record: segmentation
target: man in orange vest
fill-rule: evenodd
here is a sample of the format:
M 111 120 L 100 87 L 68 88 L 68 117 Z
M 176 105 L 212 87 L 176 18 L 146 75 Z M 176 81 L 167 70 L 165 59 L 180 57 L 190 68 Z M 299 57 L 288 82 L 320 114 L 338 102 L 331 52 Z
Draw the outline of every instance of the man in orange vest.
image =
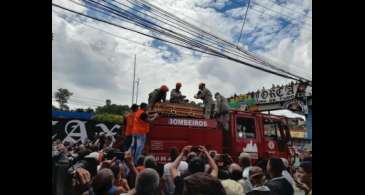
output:
M 130 146 L 132 142 L 132 133 L 134 122 L 135 113 L 136 113 L 138 109 L 138 105 L 137 104 L 133 104 L 131 107 L 132 112 L 127 113 L 124 118 L 124 122 L 125 132 L 124 131 L 125 139 L 123 145 L 123 146 L 125 150 L 129 149 Z
M 132 134 L 133 138 L 132 143 L 130 149 L 134 158 L 135 163 L 137 163 L 139 156 L 141 155 L 144 148 L 145 143 L 146 139 L 146 135 L 150 130 L 150 128 L 149 123 L 154 120 L 158 117 L 157 113 L 153 118 L 149 119 L 147 113 L 145 112 L 147 109 L 147 104 L 145 103 L 141 103 L 140 107 L 141 108 L 136 111 L 132 130 Z

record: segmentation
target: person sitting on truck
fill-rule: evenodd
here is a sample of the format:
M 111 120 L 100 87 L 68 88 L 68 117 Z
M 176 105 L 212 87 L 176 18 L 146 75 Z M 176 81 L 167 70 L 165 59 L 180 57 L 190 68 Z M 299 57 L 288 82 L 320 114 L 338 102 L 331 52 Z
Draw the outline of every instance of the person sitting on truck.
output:
M 125 138 L 123 144 L 123 151 L 126 151 L 130 146 L 132 142 L 132 132 L 134 121 L 135 113 L 136 113 L 138 109 L 138 105 L 137 104 L 133 104 L 131 107 L 131 110 L 132 112 L 127 113 L 124 118 L 124 122 L 125 132 L 124 131 Z
M 176 82 L 176 88 L 171 90 L 170 97 L 170 102 L 173 103 L 184 103 L 185 101 L 186 96 L 182 95 L 180 90 L 182 85 L 179 81 L 177 84 Z
M 142 152 L 143 151 L 146 139 L 146 135 L 149 131 L 150 130 L 149 123 L 154 120 L 159 116 L 157 115 L 156 114 L 153 118 L 149 119 L 147 113 L 146 115 L 147 105 L 146 103 L 141 103 L 140 107 L 141 108 L 136 111 L 135 115 L 133 128 L 132 130 L 132 134 L 133 138 L 131 146 L 129 150 L 132 152 L 133 158 L 135 160 L 135 164 L 137 164 L 137 161 Z
M 215 93 L 215 98 L 216 100 L 214 110 L 214 116 L 218 121 L 218 123 L 222 126 L 224 130 L 228 131 L 229 127 L 229 108 L 228 103 L 226 98 L 219 93 Z
M 156 89 L 150 93 L 149 92 L 148 105 L 148 110 L 153 109 L 154 105 L 158 102 L 166 102 L 166 95 L 169 90 L 167 86 L 166 85 L 162 85 L 160 88 Z
M 292 186 L 282 174 L 283 169 L 284 171 L 284 166 L 282 161 L 280 158 L 272 157 L 268 162 L 267 167 L 267 171 L 269 174 L 271 178 L 265 185 L 270 189 L 272 193 L 270 194 L 275 195 L 292 195 L 294 194 L 294 190 Z
M 211 92 L 205 87 L 205 83 L 200 83 L 199 86 L 199 90 L 197 94 L 193 97 L 197 99 L 201 99 L 203 100 L 204 108 L 204 115 L 205 119 L 210 119 L 211 117 L 212 112 L 212 108 L 214 103 Z
M 185 146 L 182 151 L 173 163 L 170 169 L 171 175 L 174 180 L 175 188 L 175 194 L 182 194 L 184 189 L 184 185 L 185 181 L 183 177 L 178 173 L 177 168 L 184 156 L 186 156 L 189 152 L 191 150 L 192 146 Z M 205 169 L 205 163 L 199 156 L 192 158 L 188 165 L 189 174 L 191 175 L 197 173 L 204 173 Z M 212 170 L 210 174 L 212 177 L 217 178 L 218 176 L 218 168 L 214 161 L 210 156 L 206 148 L 200 145 L 199 149 L 207 158 L 209 164 L 212 169 Z

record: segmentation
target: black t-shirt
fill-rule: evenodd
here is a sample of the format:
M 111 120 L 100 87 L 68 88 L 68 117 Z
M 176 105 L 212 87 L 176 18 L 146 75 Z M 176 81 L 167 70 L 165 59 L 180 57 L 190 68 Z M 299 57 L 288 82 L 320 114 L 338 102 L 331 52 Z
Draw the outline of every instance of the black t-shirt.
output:
M 184 186 L 184 177 L 180 176 L 176 176 L 174 180 L 175 187 L 175 191 L 174 195 L 182 195 L 183 190 Z
M 272 195 L 271 192 L 272 191 L 260 191 L 255 190 L 251 191 L 245 194 L 248 195 Z
M 285 178 L 281 177 L 282 178 L 275 178 L 266 183 L 265 185 L 270 188 L 271 192 L 272 195 L 294 195 L 294 190 L 291 184 Z

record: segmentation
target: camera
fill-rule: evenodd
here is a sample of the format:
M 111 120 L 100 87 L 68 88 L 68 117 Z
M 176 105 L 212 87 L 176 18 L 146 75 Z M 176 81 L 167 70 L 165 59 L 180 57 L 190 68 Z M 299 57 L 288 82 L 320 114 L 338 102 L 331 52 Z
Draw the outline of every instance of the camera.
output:
M 121 150 L 116 149 L 112 149 L 110 150 L 109 150 L 105 152 L 104 153 L 104 159 L 107 160 L 112 160 L 115 156 L 117 160 L 123 161 L 125 158 L 125 153 L 120 151 Z
M 193 152 L 197 153 L 198 155 L 200 152 L 199 147 L 197 146 L 193 146 L 190 151 Z

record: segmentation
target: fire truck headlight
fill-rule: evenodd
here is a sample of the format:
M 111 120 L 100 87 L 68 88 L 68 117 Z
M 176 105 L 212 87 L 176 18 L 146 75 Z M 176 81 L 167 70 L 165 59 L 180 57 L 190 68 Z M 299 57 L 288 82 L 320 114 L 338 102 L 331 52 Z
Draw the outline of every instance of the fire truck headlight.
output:
M 243 133 L 241 132 L 239 132 L 238 135 L 241 139 L 243 137 Z

